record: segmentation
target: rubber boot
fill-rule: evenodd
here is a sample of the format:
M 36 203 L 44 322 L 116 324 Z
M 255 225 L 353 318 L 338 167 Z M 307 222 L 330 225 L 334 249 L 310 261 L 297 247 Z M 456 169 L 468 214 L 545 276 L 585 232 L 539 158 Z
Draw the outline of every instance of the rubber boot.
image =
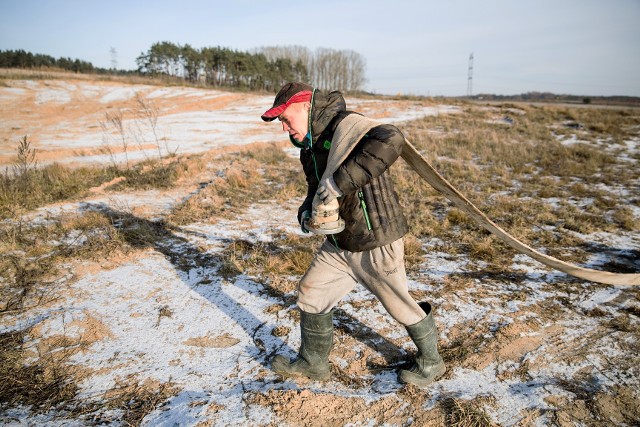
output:
M 285 377 L 298 376 L 303 376 L 315 380 L 327 380 L 330 376 L 330 366 L 328 361 L 328 357 L 333 343 L 333 310 L 325 314 L 315 314 L 307 313 L 301 310 L 301 344 L 299 352 L 296 358 L 291 361 L 285 357 L 278 355 L 272 360 L 272 369 L 277 373 Z
M 444 374 L 446 370 L 444 362 L 437 350 L 437 344 L 438 336 L 431 310 L 430 303 L 423 302 L 418 304 L 427 315 L 424 319 L 414 325 L 406 326 L 407 331 L 418 349 L 415 362 L 410 370 L 401 370 L 398 379 L 400 383 L 411 384 L 421 387 L 425 387 Z

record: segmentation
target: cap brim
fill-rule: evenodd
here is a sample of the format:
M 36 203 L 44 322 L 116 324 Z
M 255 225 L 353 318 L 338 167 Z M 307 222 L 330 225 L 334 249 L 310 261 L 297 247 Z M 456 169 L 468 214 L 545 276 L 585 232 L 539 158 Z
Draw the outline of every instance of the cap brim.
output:
M 266 111 L 261 117 L 263 121 L 268 121 L 266 122 L 272 121 L 282 114 L 286 108 L 287 106 L 286 104 L 282 104 L 280 105 L 272 108 Z

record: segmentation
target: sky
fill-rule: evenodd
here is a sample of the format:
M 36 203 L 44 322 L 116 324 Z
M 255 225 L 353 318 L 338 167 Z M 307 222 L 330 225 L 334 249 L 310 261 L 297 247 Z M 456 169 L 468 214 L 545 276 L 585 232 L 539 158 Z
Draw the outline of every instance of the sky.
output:
M 606 96 L 611 95 L 640 96 L 640 0 L 538 0 L 534 1 L 410 0 L 380 1 L 376 0 L 332 0 L 268 2 L 241 0 L 185 0 L 175 1 L 0 0 L 0 50 L 23 49 L 30 52 L 86 60 L 98 67 L 110 68 L 115 58 L 119 69 L 137 69 L 135 59 L 157 42 L 165 41 L 197 48 L 219 46 L 240 50 L 250 50 L 263 46 L 302 45 L 312 50 L 320 47 L 356 51 L 366 59 L 366 90 L 383 94 L 458 96 L 467 94 L 470 58 L 473 53 L 471 93 L 509 95 L 536 91 L 575 95 Z

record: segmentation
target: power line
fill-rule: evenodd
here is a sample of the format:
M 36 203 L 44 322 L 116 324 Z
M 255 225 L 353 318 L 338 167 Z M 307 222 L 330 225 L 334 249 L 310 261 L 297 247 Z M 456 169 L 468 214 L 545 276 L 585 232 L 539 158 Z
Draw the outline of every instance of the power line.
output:
M 467 97 L 471 97 L 472 95 L 472 88 L 473 68 L 473 61 L 474 57 L 472 52 L 469 57 L 468 74 Z
M 117 52 L 115 47 L 110 47 L 111 64 L 111 68 L 114 70 L 116 70 L 118 66 L 117 56 Z

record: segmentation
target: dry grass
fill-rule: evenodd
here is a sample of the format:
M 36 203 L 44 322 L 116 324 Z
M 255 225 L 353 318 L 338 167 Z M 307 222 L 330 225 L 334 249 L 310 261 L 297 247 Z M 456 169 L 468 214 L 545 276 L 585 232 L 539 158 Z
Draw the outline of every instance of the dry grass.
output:
M 21 219 L 14 221 L 6 221 L 0 224 L 0 278 L 2 282 L 0 289 L 1 300 L 0 315 L 23 310 L 31 306 L 38 306 L 51 299 L 50 288 L 57 278 L 58 270 L 66 261 L 82 259 L 99 259 L 117 251 L 126 250 L 125 241 L 107 216 L 101 213 L 89 211 L 79 215 L 39 224 L 32 224 Z
M 422 246 L 422 242 L 411 234 L 407 234 L 404 239 L 404 244 L 405 266 L 407 272 L 415 272 L 419 271 L 424 260 L 423 257 L 425 252 Z
M 446 375 L 450 375 L 453 367 L 462 365 L 467 359 L 469 355 L 479 351 L 481 348 L 485 347 L 490 340 L 486 337 L 489 328 L 486 324 L 478 328 L 476 324 L 469 323 L 467 324 L 462 324 L 452 333 L 448 343 L 441 347 L 439 351 L 447 365 L 450 366 L 449 371 Z M 464 279 L 452 278 L 447 285 L 451 288 L 451 282 L 456 283 L 462 283 L 464 287 L 469 287 L 470 283 Z
M 456 427 L 493 427 L 497 425 L 490 420 L 483 407 L 486 403 L 487 399 L 479 398 L 472 400 L 464 400 L 453 398 L 448 398 L 441 405 L 446 415 L 445 419 L 447 426 Z
M 29 330 L 0 334 L 0 404 L 14 406 L 18 404 L 28 406 L 37 412 L 46 412 L 53 409 L 74 417 L 90 418 L 92 422 L 98 424 L 114 420 L 114 414 L 125 426 L 139 426 L 144 417 L 156 409 L 176 392 L 171 383 L 160 383 L 149 381 L 140 382 L 131 377 L 119 382 L 96 400 L 88 401 L 78 401 L 77 397 L 79 376 L 70 364 L 70 357 L 87 346 L 80 340 L 60 336 L 44 344 L 34 345 Z
M 304 193 L 305 181 L 296 161 L 287 157 L 279 146 L 271 144 L 254 145 L 251 149 L 223 155 L 215 161 L 215 168 L 219 170 L 216 175 L 203 189 L 173 210 L 168 220 L 175 225 L 182 225 L 200 221 L 215 221 L 221 218 L 232 218 L 240 214 L 251 204 L 264 200 L 286 202 Z
M 156 381 L 147 380 L 142 382 L 134 378 L 128 378 L 119 383 L 113 388 L 108 390 L 104 395 L 102 404 L 97 405 L 100 413 L 106 409 L 112 411 L 116 411 L 118 420 L 122 422 L 122 425 L 129 427 L 136 427 L 141 425 L 143 418 L 158 408 L 174 395 L 177 390 L 171 382 L 159 383 Z M 98 415 L 93 417 L 102 422 L 113 421 L 113 415 L 105 416 Z M 93 410 L 97 410 L 94 406 Z
M 11 169 L 7 168 L 0 176 L 0 214 L 2 218 L 13 217 L 18 210 L 29 210 L 50 203 L 71 198 L 82 193 L 92 186 L 109 177 L 107 170 L 100 171 L 95 169 L 80 169 L 72 171 L 56 164 L 40 168 L 37 163 L 37 154 L 25 136 L 17 145 L 17 158 Z
M 0 214 L 9 220 L 0 224 L 0 315 L 22 311 L 46 302 L 61 265 L 72 260 L 107 257 L 116 251 L 152 247 L 170 256 L 177 268 L 191 269 L 196 262 L 219 266 L 219 273 L 229 280 L 246 273 L 264 285 L 265 291 L 283 302 L 267 309 L 282 311 L 294 303 L 297 280 L 303 274 L 324 237 L 304 238 L 289 234 L 274 235 L 271 242 L 232 241 L 223 252 L 212 257 L 192 249 L 187 253 L 170 252 L 165 243 L 182 241 L 173 233 L 173 226 L 238 217 L 252 204 L 263 200 L 286 202 L 303 197 L 306 186 L 298 162 L 286 156 L 280 146 L 266 144 L 215 158 L 207 167 L 217 171 L 215 177 L 169 215 L 166 221 L 148 221 L 123 212 L 91 212 L 38 225 L 22 220 L 19 213 L 50 202 L 78 197 L 91 187 L 121 175 L 127 178 L 112 189 L 171 187 L 178 180 L 204 167 L 201 159 L 173 159 L 137 164 L 123 170 L 67 169 L 58 165 L 41 168 L 25 137 L 19 148 L 15 167 L 0 177 Z M 524 107 L 515 115 L 511 105 L 483 109 L 467 106 L 464 114 L 421 119 L 403 127 L 409 139 L 425 153 L 439 171 L 502 227 L 531 246 L 545 248 L 548 254 L 579 263 L 586 259 L 585 246 L 577 233 L 638 231 L 639 223 L 630 204 L 638 205 L 640 198 L 636 188 L 640 173 L 619 157 L 620 141 L 638 136 L 639 115 L 613 110 Z M 487 272 L 509 273 L 514 252 L 472 222 L 469 217 L 440 196 L 400 160 L 392 171 L 412 231 L 405 239 L 406 270 L 412 275 L 422 269 L 425 240 L 438 238 L 437 249 L 454 256 L 466 256 L 487 266 Z M 3 405 L 32 404 L 39 411 L 74 403 L 77 387 L 66 366 L 67 360 L 44 353 L 26 363 L 28 331 L 0 334 L 0 394 Z M 137 425 L 175 392 L 171 384 L 150 384 L 129 378 L 104 395 L 101 403 L 91 406 L 76 405 L 78 413 L 93 414 L 96 422 L 108 422 L 115 412 L 126 425 Z M 449 367 L 466 366 L 475 350 L 489 351 L 488 325 L 458 324 L 440 350 Z M 492 403 L 482 399 L 466 401 L 451 397 L 440 404 L 448 426 L 493 426 L 483 407 Z M 463 294 L 466 288 L 481 293 L 471 275 L 453 275 L 444 279 L 443 287 L 434 295 Z M 637 332 L 627 316 L 619 316 L 608 323 L 613 331 Z M 174 315 L 165 305 L 157 307 L 157 324 Z M 578 136 L 584 142 L 563 146 L 557 137 Z M 347 385 L 356 380 L 347 372 L 338 371 L 336 376 Z M 496 124 L 490 121 L 506 115 L 513 118 L 513 125 Z M 60 342 L 61 354 L 78 343 Z M 272 330 L 275 336 L 287 335 L 286 327 Z M 357 324 L 343 314 L 342 325 Z M 625 191 L 611 191 L 606 185 L 614 184 Z M 510 292 L 511 301 L 527 296 Z M 528 375 L 525 364 L 517 375 Z
M 14 218 L 22 212 L 28 211 L 47 204 L 72 199 L 85 195 L 89 189 L 122 176 L 126 179 L 110 187 L 109 191 L 132 189 L 164 189 L 172 187 L 179 178 L 189 173 L 189 165 L 176 159 L 152 159 L 121 169 L 114 166 L 89 168 L 70 168 L 57 164 L 42 166 L 38 165 L 36 149 L 31 148 L 29 140 L 25 136 L 16 147 L 17 154 L 15 164 L 0 174 L 0 218 Z
M 0 307 L 0 316 L 17 314 L 52 301 L 55 297 L 52 287 L 56 281 L 59 268 L 67 262 L 82 259 L 100 260 L 117 251 L 127 251 L 137 240 L 146 243 L 158 238 L 156 230 L 140 230 L 147 222 L 128 222 L 126 230 L 121 223 L 116 227 L 109 216 L 102 212 L 91 212 L 41 225 L 28 224 L 20 221 L 15 223 L 5 222 L 0 230 L 0 271 L 2 303 Z M 117 411 L 119 420 L 128 426 L 139 426 L 143 418 L 165 401 L 174 391 L 170 384 L 150 385 L 130 381 L 108 391 L 100 402 L 77 402 L 77 380 L 69 357 L 86 347 L 83 341 L 62 336 L 43 344 L 36 344 L 29 329 L 16 331 L 0 334 L 0 403 L 12 406 L 20 404 L 30 406 L 36 411 L 59 410 L 77 416 L 90 416 L 92 420 L 112 421 L 113 410 Z M 172 312 L 163 306 L 158 308 L 158 324 L 164 317 L 171 317 Z
M 63 351 L 70 346 L 63 347 L 61 352 L 55 352 L 51 351 L 44 354 L 39 354 L 36 360 L 27 361 L 33 350 L 27 348 L 25 341 L 28 331 L 7 332 L 0 334 L 0 404 L 14 406 L 18 404 L 30 406 L 38 411 L 46 411 L 52 408 L 59 408 L 72 401 L 76 394 L 78 389 L 66 366 L 67 359 L 70 353 Z
M 178 86 L 181 87 L 194 87 L 206 89 L 211 89 L 211 87 L 203 82 L 190 82 L 182 78 L 165 75 L 149 76 L 134 74 L 126 75 L 91 73 L 78 73 L 62 69 L 44 67 L 36 69 L 0 68 L 0 85 L 6 80 L 53 80 L 57 79 L 64 80 L 79 80 L 116 82 L 124 84 L 139 84 L 166 87 Z M 225 87 L 225 91 L 247 92 L 247 88 Z
M 518 113 L 514 114 L 514 106 L 508 105 L 488 108 L 467 107 L 464 114 L 430 117 L 415 121 L 403 128 L 407 136 L 426 156 L 438 171 L 493 220 L 517 238 L 534 247 L 546 247 L 551 255 L 560 255 L 567 261 L 582 262 L 586 256 L 573 232 L 588 234 L 597 231 L 637 231 L 639 225 L 627 203 L 640 200 L 640 195 L 632 192 L 630 201 L 607 188 L 612 185 L 634 191 L 640 172 L 619 156 L 621 139 L 637 138 L 640 133 L 640 116 L 632 111 L 594 108 L 576 109 L 545 107 L 518 107 Z M 507 269 L 515 252 L 478 228 L 465 214 L 454 208 L 425 183 L 415 179 L 415 173 L 403 164 L 395 172 L 396 183 L 404 206 L 412 206 L 407 211 L 412 233 L 419 238 L 436 237 L 448 242 L 455 242 L 446 250 L 467 253 L 473 259 L 489 262 L 491 268 Z M 557 138 L 576 135 L 586 142 L 563 145 Z M 496 124 L 495 119 L 511 117 L 512 125 Z M 582 132 L 594 136 L 593 143 L 583 137 Z M 579 123 L 578 127 L 570 127 L 565 123 Z
M 277 237 L 271 242 L 264 242 L 254 243 L 244 240 L 234 240 L 223 252 L 220 273 L 225 277 L 232 277 L 242 273 L 270 278 L 272 282 L 278 278 L 296 276 L 301 276 L 305 272 L 313 257 L 316 249 L 323 241 L 322 237 L 314 239 L 302 238 L 296 235 L 286 234 Z

